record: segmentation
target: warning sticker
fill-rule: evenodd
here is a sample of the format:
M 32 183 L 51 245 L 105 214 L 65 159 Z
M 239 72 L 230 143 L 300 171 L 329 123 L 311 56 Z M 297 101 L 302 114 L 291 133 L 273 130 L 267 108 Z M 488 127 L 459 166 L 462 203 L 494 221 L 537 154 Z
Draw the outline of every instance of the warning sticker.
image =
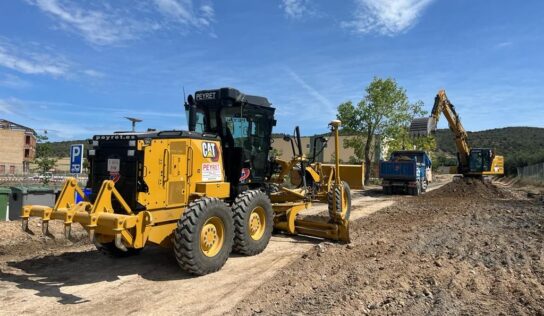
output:
M 120 159 L 108 159 L 107 164 L 107 171 L 111 173 L 112 172 L 118 173 L 120 170 Z
M 202 166 L 202 181 L 222 181 L 222 172 L 220 163 L 203 163 Z

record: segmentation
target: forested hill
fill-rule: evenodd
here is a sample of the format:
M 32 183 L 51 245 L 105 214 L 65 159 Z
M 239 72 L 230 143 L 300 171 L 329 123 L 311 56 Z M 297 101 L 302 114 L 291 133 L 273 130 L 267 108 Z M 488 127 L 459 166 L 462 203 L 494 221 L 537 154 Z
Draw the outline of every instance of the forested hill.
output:
M 514 174 L 517 167 L 540 162 L 544 162 L 544 128 L 524 127 L 508 127 L 475 132 L 468 132 L 469 143 L 471 147 L 487 147 L 495 149 L 497 154 L 505 156 L 506 162 L 507 173 Z M 449 153 L 455 156 L 457 152 L 454 141 L 454 137 L 449 129 L 441 129 L 436 132 L 436 137 L 438 150 Z M 65 157 L 69 156 L 70 145 L 83 143 L 87 146 L 89 146 L 85 140 L 76 140 L 51 143 L 51 148 L 54 156 Z
M 508 174 L 516 173 L 514 168 L 540 162 L 544 162 L 544 128 L 524 127 L 507 127 L 476 132 L 468 132 L 468 137 L 469 145 L 473 148 L 479 147 L 494 148 L 497 154 L 505 156 L 505 162 Z M 436 134 L 437 146 L 439 150 L 454 154 L 457 152 L 454 141 L 454 137 L 452 133 L 449 129 L 439 129 Z

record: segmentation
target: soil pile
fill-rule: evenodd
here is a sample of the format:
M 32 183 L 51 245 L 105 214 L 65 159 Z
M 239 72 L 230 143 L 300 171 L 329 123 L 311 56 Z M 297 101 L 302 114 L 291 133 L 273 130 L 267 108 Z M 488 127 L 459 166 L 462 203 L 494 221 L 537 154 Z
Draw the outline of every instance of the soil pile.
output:
M 424 195 L 423 198 L 433 199 L 436 198 L 472 198 L 497 199 L 512 198 L 512 194 L 506 190 L 498 188 L 490 182 L 469 178 L 462 178 L 449 183 L 444 186 L 439 190 L 432 191 Z
M 478 314 L 544 314 L 544 210 L 541 204 L 532 201 L 509 198 L 509 192 L 483 183 L 468 183 L 463 181 L 453 183 L 417 198 L 406 197 L 394 206 L 353 223 L 351 227 L 353 242 L 348 245 L 321 243 L 256 291 L 233 310 L 231 314 L 323 314 L 327 315 L 356 314 L 386 315 L 459 314 L 473 315 Z
M 49 232 L 52 234 L 46 238 L 42 233 L 41 221 L 33 217 L 29 222 L 29 228 L 33 233 L 22 232 L 21 220 L 5 222 L 0 222 L 0 231 L 2 238 L 0 238 L 0 258 L 3 262 L 15 258 L 19 259 L 33 256 L 50 254 L 52 249 L 67 246 L 90 244 L 86 231 L 78 224 L 72 225 L 71 239 L 69 240 L 64 237 L 64 226 L 63 221 L 51 220 L 49 224 Z

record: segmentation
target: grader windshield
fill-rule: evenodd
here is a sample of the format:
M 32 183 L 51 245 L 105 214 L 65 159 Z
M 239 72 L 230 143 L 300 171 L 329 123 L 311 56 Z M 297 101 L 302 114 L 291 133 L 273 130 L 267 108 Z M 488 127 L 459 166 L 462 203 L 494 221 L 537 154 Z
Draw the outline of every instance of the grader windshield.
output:
M 187 113 L 189 130 L 202 133 L 215 133 L 221 138 L 222 149 L 224 153 L 224 163 L 228 181 L 234 184 L 256 184 L 263 183 L 269 174 L 268 154 L 270 147 L 272 128 L 275 124 L 274 115 L 274 109 L 265 97 L 246 95 L 235 89 L 229 88 L 220 88 L 222 89 L 199 91 L 195 93 L 195 97 L 188 96 Z

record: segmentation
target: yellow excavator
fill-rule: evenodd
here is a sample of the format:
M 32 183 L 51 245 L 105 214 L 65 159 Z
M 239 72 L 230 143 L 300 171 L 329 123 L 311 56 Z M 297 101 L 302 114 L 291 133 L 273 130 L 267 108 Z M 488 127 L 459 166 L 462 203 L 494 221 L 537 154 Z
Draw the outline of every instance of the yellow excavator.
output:
M 436 131 L 439 118 L 442 112 L 447 120 L 451 131 L 453 132 L 457 149 L 457 156 L 458 160 L 457 173 L 469 177 L 499 176 L 504 174 L 504 157 L 495 154 L 494 150 L 490 148 L 470 148 L 467 134 L 453 105 L 449 100 L 446 94 L 445 90 L 440 90 L 436 96 L 430 117 L 414 119 L 411 123 L 410 130 L 410 134 L 415 137 L 423 136 L 427 136 Z
M 232 251 L 245 255 L 254 255 L 263 251 L 268 244 L 273 229 L 291 234 L 304 235 L 349 242 L 349 220 L 351 201 L 349 184 L 341 180 L 338 133 L 341 122 L 334 119 L 329 125 L 335 140 L 336 163 L 326 168 L 308 164 L 302 152 L 299 132 L 296 136 L 299 151 L 294 160 L 299 166 L 270 159 L 272 129 L 275 124 L 274 109 L 266 98 L 244 94 L 232 88 L 199 91 L 189 96 L 185 105 L 188 121 L 188 131 L 175 130 L 142 132 L 125 132 L 94 136 L 87 154 L 90 165 L 89 180 L 86 187 L 93 192 L 87 196 L 74 178 L 67 179 L 54 207 L 27 204 L 22 211 L 22 229 L 28 231 L 29 217 L 39 217 L 42 222 L 42 233 L 49 235 L 48 224 L 51 219 L 65 222 L 65 236 L 69 239 L 72 225 L 78 222 L 88 233 L 91 241 L 102 252 L 112 256 L 125 256 L 137 254 L 144 246 L 151 244 L 172 248 L 176 259 L 182 269 L 193 274 L 202 275 L 219 270 L 225 263 Z M 318 220 L 305 218 L 299 214 L 315 202 L 327 203 L 329 207 L 328 217 Z M 291 173 L 288 169 L 298 170 L 303 181 L 293 188 L 284 184 L 284 178 L 276 176 Z M 76 195 L 85 200 L 76 204 Z M 277 186 L 277 190 L 270 190 L 271 185 Z

